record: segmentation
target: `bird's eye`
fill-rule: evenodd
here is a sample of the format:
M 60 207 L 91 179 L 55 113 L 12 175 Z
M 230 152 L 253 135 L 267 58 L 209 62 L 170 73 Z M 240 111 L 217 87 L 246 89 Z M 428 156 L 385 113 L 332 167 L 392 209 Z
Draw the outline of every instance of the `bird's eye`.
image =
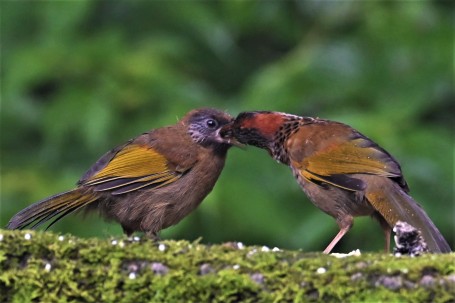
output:
M 207 127 L 212 128 L 217 128 L 218 126 L 218 122 L 216 120 L 212 119 L 208 119 L 207 121 L 206 119 L 206 123 Z

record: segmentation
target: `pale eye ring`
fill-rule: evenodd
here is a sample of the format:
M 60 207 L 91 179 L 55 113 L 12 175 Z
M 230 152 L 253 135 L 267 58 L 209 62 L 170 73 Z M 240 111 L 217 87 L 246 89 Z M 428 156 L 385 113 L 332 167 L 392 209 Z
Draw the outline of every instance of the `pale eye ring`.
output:
M 216 120 L 212 119 L 207 119 L 206 122 L 207 127 L 213 129 L 217 128 L 218 126 L 218 122 Z

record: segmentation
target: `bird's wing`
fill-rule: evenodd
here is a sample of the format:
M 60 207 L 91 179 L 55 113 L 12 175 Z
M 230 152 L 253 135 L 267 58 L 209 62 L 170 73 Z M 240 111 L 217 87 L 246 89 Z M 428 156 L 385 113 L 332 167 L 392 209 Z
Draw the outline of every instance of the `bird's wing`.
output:
M 123 194 L 146 187 L 161 187 L 176 181 L 186 172 L 192 167 L 188 166 L 175 168 L 166 157 L 155 148 L 148 145 L 138 144 L 129 142 L 125 145 L 113 150 L 102 157 L 84 176 L 79 183 L 80 185 L 91 186 L 97 191 L 109 191 L 115 195 Z
M 297 158 L 290 155 L 291 165 L 298 170 L 301 176 L 310 181 L 323 182 L 345 189 L 355 191 L 364 189 L 365 185 L 363 181 L 350 176 L 353 174 L 368 174 L 401 179 L 401 170 L 397 162 L 384 150 L 367 138 L 360 135 L 353 138 L 342 141 L 337 141 L 320 149 L 314 146 L 307 146 L 312 143 L 310 139 L 306 146 L 294 146 L 294 148 L 307 149 L 312 151 L 310 154 L 296 153 L 301 156 Z M 293 142 L 301 145 L 302 142 Z

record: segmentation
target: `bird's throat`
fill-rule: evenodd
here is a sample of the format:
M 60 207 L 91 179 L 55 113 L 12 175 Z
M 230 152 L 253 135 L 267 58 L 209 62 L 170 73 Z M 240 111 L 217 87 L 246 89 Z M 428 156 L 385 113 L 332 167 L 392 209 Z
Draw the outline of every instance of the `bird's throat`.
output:
M 284 123 L 276 133 L 274 140 L 270 143 L 269 150 L 272 157 L 279 162 L 284 164 L 289 165 L 289 157 L 285 142 L 298 130 L 303 120 L 303 117 L 299 117 L 299 120 L 294 118 L 298 116 L 293 116 L 293 119 L 290 119 Z

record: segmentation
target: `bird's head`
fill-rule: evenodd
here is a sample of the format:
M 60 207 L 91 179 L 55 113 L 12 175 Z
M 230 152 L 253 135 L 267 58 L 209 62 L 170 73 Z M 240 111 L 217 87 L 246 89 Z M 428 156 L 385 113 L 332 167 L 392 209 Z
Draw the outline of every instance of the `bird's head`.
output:
M 233 117 L 226 113 L 215 109 L 207 108 L 192 110 L 182 118 L 181 122 L 187 126 L 189 135 L 197 143 L 204 146 L 227 148 L 237 143 L 236 141 L 229 138 L 222 138 L 219 133 L 220 129 L 233 121 Z
M 234 139 L 243 144 L 251 145 L 268 150 L 271 154 L 278 133 L 285 127 L 285 122 L 289 120 L 290 117 L 298 117 L 278 112 L 262 111 L 255 111 L 253 112 L 244 112 L 239 114 L 233 122 L 222 127 L 220 131 L 220 136 L 225 139 Z

